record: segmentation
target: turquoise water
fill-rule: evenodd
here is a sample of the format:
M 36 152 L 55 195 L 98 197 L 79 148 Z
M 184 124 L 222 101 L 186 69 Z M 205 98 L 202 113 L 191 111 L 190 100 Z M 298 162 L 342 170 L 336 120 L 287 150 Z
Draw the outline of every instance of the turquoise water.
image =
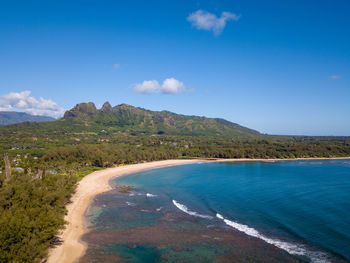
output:
M 237 230 L 245 235 L 255 237 L 260 240 L 282 249 L 292 255 L 299 256 L 312 262 L 327 262 L 341 260 L 350 260 L 350 160 L 327 160 L 323 161 L 254 162 L 236 163 L 204 163 L 178 166 L 147 171 L 119 178 L 115 183 L 135 186 L 135 192 L 128 195 L 125 200 L 129 200 L 129 207 L 140 201 L 137 196 L 143 195 L 142 204 L 144 208 L 156 209 L 182 214 L 186 217 L 201 220 L 218 227 Z M 147 256 L 158 257 L 157 253 L 153 252 Z M 117 250 L 126 250 L 125 246 L 119 246 Z M 113 220 L 112 216 L 104 221 Z

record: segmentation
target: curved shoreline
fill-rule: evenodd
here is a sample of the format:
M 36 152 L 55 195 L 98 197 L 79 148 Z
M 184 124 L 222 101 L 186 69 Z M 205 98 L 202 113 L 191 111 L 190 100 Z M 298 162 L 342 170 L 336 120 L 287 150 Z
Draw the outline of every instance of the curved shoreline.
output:
M 49 251 L 47 262 L 50 263 L 66 263 L 77 262 L 81 256 L 85 253 L 86 248 L 86 244 L 80 241 L 80 237 L 85 233 L 86 229 L 84 217 L 91 200 L 94 196 L 112 189 L 111 185 L 109 183 L 110 179 L 131 173 L 134 173 L 146 170 L 170 166 L 180 165 L 198 162 L 204 160 L 192 159 L 190 160 L 168 160 L 143 163 L 108 168 L 100 171 L 96 171 L 84 177 L 78 184 L 76 191 L 72 197 L 71 202 L 67 206 L 68 214 L 64 217 L 67 222 L 66 227 L 59 236 L 63 242 Z
M 87 246 L 79 239 L 86 231 L 85 218 L 85 213 L 93 197 L 104 192 L 111 190 L 110 179 L 128 174 L 140 172 L 146 170 L 171 166 L 202 162 L 248 162 L 261 161 L 265 162 L 284 161 L 311 160 L 347 159 L 350 159 L 350 157 L 341 157 L 339 158 L 305 158 L 283 159 L 199 159 L 181 160 L 181 159 L 157 161 L 153 162 L 143 163 L 108 168 L 100 171 L 96 171 L 84 177 L 78 184 L 76 191 L 72 197 L 71 202 L 67 206 L 68 214 L 64 217 L 67 222 L 66 227 L 59 236 L 63 242 L 59 245 L 49 250 L 47 261 L 49 263 L 68 263 L 77 262 L 81 256 L 85 253 Z

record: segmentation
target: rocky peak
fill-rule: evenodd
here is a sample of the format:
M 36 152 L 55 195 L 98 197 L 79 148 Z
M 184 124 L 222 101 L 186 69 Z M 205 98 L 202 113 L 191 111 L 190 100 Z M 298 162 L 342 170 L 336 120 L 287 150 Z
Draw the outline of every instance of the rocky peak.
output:
M 113 109 L 110 103 L 108 101 L 104 103 L 100 111 L 104 113 L 110 113 L 114 110 Z
M 70 110 L 65 112 L 64 117 L 64 118 L 75 117 L 82 115 L 87 115 L 91 116 L 97 113 L 98 112 L 94 103 L 93 102 L 90 102 L 86 103 L 82 103 L 78 104 L 73 108 Z
M 105 102 L 101 109 L 97 110 L 93 102 L 83 103 L 78 104 L 73 108 L 64 114 L 64 118 L 70 118 L 82 123 L 87 126 L 91 124 L 96 126 L 102 129 L 113 126 L 123 131 L 127 130 L 134 132 L 139 132 L 156 134 L 185 135 L 225 135 L 229 136 L 238 135 L 259 135 L 259 132 L 243 127 L 235 123 L 230 122 L 223 119 L 208 118 L 195 116 L 189 116 L 172 113 L 168 111 L 153 111 L 133 106 L 126 104 L 122 104 L 112 107 L 109 102 Z

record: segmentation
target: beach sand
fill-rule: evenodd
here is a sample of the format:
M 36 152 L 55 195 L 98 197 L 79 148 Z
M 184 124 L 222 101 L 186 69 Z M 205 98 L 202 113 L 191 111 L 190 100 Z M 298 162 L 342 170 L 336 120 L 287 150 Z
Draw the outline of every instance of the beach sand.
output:
M 54 248 L 50 249 L 47 261 L 49 263 L 64 263 L 77 262 L 84 253 L 86 249 L 86 245 L 79 239 L 86 230 L 84 215 L 89 205 L 91 200 L 94 196 L 112 189 L 109 183 L 110 179 L 127 174 L 156 168 L 186 164 L 198 162 L 201 160 L 165 160 L 163 161 L 159 161 L 114 167 L 99 171 L 94 172 L 86 176 L 80 181 L 74 194 L 71 199 L 71 203 L 67 205 L 68 212 L 64 219 L 68 222 L 65 228 L 59 236 L 63 243 Z
M 332 159 L 330 158 L 298 158 L 296 159 L 219 159 L 203 160 L 199 159 L 185 160 L 168 160 L 143 163 L 121 166 L 116 167 L 94 172 L 86 176 L 80 181 L 74 194 L 71 199 L 71 203 L 67 205 L 68 212 L 64 219 L 68 222 L 65 228 L 59 236 L 63 243 L 51 249 L 50 249 L 47 261 L 49 263 L 64 263 L 77 262 L 84 254 L 86 250 L 86 245 L 79 239 L 86 231 L 86 226 L 84 216 L 92 198 L 97 195 L 112 189 L 109 183 L 110 179 L 127 174 L 163 167 L 202 162 L 233 162 L 256 161 L 264 161 L 268 162 L 279 161 L 308 160 L 317 160 Z M 348 159 L 349 157 L 343 158 L 333 158 L 336 159 Z

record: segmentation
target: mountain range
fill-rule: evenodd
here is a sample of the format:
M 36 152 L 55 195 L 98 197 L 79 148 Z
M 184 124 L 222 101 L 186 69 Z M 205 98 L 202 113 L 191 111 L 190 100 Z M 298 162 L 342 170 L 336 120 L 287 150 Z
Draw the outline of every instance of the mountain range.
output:
M 220 118 L 209 118 L 205 117 L 181 115 L 167 111 L 153 111 L 125 104 L 122 104 L 112 107 L 109 102 L 105 102 L 101 109 L 97 109 L 94 103 L 91 102 L 87 103 L 80 103 L 70 110 L 66 111 L 63 118 L 56 122 L 63 123 L 70 123 L 70 125 L 79 125 L 84 124 L 85 127 L 92 127 L 96 126 L 103 127 L 112 127 L 125 132 L 148 134 L 186 135 L 205 135 L 234 136 L 245 135 L 252 136 L 259 135 L 259 132 L 242 126 Z
M 0 111 L 0 126 L 2 126 L 19 123 L 26 122 L 38 122 L 55 121 L 56 119 L 46 116 L 38 116 L 27 114 L 29 113 L 20 112 Z

